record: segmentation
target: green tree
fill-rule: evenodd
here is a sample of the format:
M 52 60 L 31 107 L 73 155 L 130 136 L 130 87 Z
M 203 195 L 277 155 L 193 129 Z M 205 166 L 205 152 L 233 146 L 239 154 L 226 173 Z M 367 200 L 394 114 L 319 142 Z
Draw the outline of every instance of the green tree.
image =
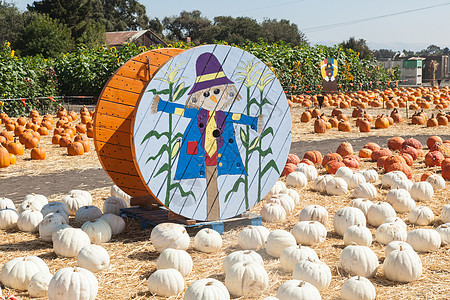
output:
M 106 20 L 105 26 L 107 31 L 119 31 L 136 30 L 140 30 L 148 28 L 149 24 L 149 19 L 146 14 L 146 10 L 145 6 L 141 4 L 136 0 L 103 0 L 104 15 Z
M 373 57 L 373 53 L 372 52 L 367 45 L 366 40 L 362 39 L 356 40 L 356 38 L 354 37 L 350 37 L 348 41 L 341 42 L 341 46 L 345 49 L 353 49 L 355 52 L 359 53 L 359 57 L 363 59 L 369 59 Z
M 167 38 L 173 40 L 186 40 L 187 36 L 191 38 L 192 42 L 197 43 L 201 43 L 203 40 L 203 35 L 207 29 L 211 27 L 211 21 L 208 19 L 202 16 L 200 11 L 196 10 L 190 12 L 182 11 L 179 16 L 166 17 L 163 19 L 163 23 L 164 27 L 167 32 Z
M 373 52 L 374 56 L 376 59 L 385 58 L 393 58 L 394 56 L 397 52 L 394 51 L 389 49 L 380 49 L 378 50 L 374 50 Z
M 247 17 L 239 17 L 235 18 L 228 16 L 220 16 L 214 18 L 214 25 L 208 30 L 206 35 L 208 38 L 207 42 L 212 42 L 213 40 L 224 41 L 230 43 L 239 44 L 243 44 L 247 40 L 255 42 L 260 38 L 261 34 L 261 25 L 254 19 Z
M 151 30 L 157 34 L 161 36 L 163 35 L 164 26 L 158 18 L 154 18 L 149 21 L 147 28 Z
M 20 34 L 17 41 L 16 46 L 19 53 L 24 56 L 29 55 L 31 56 L 41 54 L 45 57 L 55 57 L 59 54 L 69 52 L 74 48 L 74 44 L 70 34 L 70 30 L 63 24 L 56 20 L 51 19 L 48 15 L 35 13 L 27 13 L 25 16 L 27 24 Z
M 283 19 L 279 21 L 275 19 L 266 19 L 261 24 L 262 28 L 262 32 L 261 37 L 269 43 L 274 43 L 279 41 L 283 41 L 290 44 L 295 45 L 299 45 L 307 41 L 305 34 L 299 30 L 297 25 L 293 23 L 291 25 L 290 21 Z
M 13 3 L 8 3 L 5 1 L 0 1 L 0 45 L 7 41 L 14 45 L 14 44 L 18 37 L 20 31 L 23 29 L 24 25 L 23 15 Z

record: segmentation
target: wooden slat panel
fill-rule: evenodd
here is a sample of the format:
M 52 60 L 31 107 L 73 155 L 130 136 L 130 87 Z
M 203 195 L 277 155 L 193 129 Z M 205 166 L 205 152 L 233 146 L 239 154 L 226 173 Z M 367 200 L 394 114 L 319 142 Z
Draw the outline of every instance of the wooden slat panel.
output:
M 123 132 L 131 132 L 131 120 L 129 119 L 125 119 L 118 117 L 111 116 L 104 114 L 99 113 L 97 118 L 96 119 L 96 126 L 98 126 L 104 128 L 115 130 Z
M 120 132 L 115 130 L 111 130 L 99 127 L 96 127 L 95 132 L 96 137 L 98 141 L 102 141 L 107 143 L 121 145 L 130 145 L 130 134 L 128 133 Z M 124 154 L 125 157 L 127 155 L 130 156 L 129 154 L 125 153 Z
M 122 186 L 127 187 L 131 189 L 134 189 L 138 190 L 144 194 L 149 194 L 149 193 L 146 189 L 142 189 L 141 183 L 140 182 L 139 177 L 110 171 L 108 171 L 108 174 L 111 178 L 118 186 Z
M 149 194 L 148 191 L 146 191 L 138 189 L 130 188 L 124 186 L 120 188 L 126 193 L 126 194 L 136 196 L 144 196 Z M 138 177 L 135 179 L 140 181 L 140 177 Z M 161 204 L 158 202 L 153 202 L 156 204 Z
M 104 89 L 103 93 L 101 94 L 99 102 L 105 100 L 131 106 L 135 106 L 139 98 L 139 94 L 121 90 L 110 86 L 106 86 Z
M 119 75 L 125 77 L 133 78 L 144 81 L 148 81 L 149 65 L 146 63 L 141 62 L 132 60 L 130 60 L 126 63 L 118 70 L 117 75 Z M 156 70 L 160 67 L 157 65 L 155 66 L 150 64 L 150 73 L 152 74 L 156 72 Z
M 103 165 L 103 157 L 108 157 L 129 160 L 131 156 L 124 155 L 124 153 L 127 154 L 131 153 L 131 148 L 122 145 L 118 145 L 110 144 L 103 142 L 99 141 L 95 141 L 95 144 L 96 150 L 100 159 Z
M 171 58 L 184 51 L 185 50 L 173 48 L 166 48 L 164 49 L 158 49 L 147 53 L 152 54 L 152 55 L 141 55 L 133 58 L 133 60 L 139 61 L 145 63 L 147 63 L 147 56 L 150 58 L 150 64 L 152 65 L 156 65 L 161 66 Z
M 146 81 L 143 81 L 138 79 L 134 79 L 117 75 L 114 75 L 110 80 L 108 84 L 108 86 L 127 91 L 137 93 L 141 93 L 141 92 L 144 88 L 146 84 Z
M 132 106 L 125 105 L 118 103 L 107 101 L 102 101 L 97 104 L 97 113 L 115 117 L 120 117 L 124 119 L 131 119 L 134 109 L 134 107 Z
M 103 165 L 106 170 L 116 171 L 120 171 L 122 173 L 126 173 L 126 174 L 138 176 L 138 172 L 135 168 L 134 163 L 135 162 L 127 160 L 108 157 L 103 157 Z

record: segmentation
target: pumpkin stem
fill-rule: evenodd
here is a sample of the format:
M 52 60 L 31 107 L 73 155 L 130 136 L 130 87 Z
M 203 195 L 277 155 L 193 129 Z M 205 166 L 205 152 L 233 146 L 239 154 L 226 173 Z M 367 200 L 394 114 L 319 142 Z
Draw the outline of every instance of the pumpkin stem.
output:
M 212 281 L 210 281 L 206 283 L 205 286 L 210 286 L 214 284 L 214 282 Z

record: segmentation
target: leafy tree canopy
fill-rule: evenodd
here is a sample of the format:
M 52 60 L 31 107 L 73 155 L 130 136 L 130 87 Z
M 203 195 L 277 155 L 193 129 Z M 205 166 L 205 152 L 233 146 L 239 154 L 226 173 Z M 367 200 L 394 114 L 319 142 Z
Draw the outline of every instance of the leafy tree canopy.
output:
M 14 45 L 15 41 L 16 41 L 20 31 L 24 28 L 24 22 L 22 14 L 18 9 L 13 3 L 8 3 L 5 1 L 0 1 L 0 45 L 7 41 Z
M 359 53 L 359 57 L 364 59 L 368 59 L 374 56 L 372 52 L 367 45 L 366 40 L 362 39 L 357 40 L 355 37 L 350 37 L 349 40 L 342 42 L 341 44 L 344 49 L 352 49 L 356 52 Z
M 290 44 L 294 45 L 298 45 L 307 42 L 305 34 L 301 32 L 296 24 L 292 23 L 288 20 L 283 19 L 279 21 L 275 19 L 267 19 L 262 22 L 262 32 L 261 36 L 266 42 L 273 43 L 279 41 L 283 41 Z

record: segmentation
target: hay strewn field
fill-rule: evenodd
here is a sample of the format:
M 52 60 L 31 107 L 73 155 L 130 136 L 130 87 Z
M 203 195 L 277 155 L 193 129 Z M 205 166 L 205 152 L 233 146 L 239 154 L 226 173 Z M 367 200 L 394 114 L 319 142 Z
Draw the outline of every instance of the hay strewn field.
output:
M 98 299 L 164 299 L 147 293 L 147 278 L 156 268 L 156 259 L 158 255 L 149 239 L 151 230 L 141 230 L 139 222 L 129 218 L 125 232 L 113 238 L 109 243 L 103 244 L 111 256 L 111 263 L 108 269 L 96 274 L 99 284 Z M 423 274 L 419 280 L 408 284 L 400 284 L 391 282 L 385 278 L 380 268 L 375 278 L 370 279 L 376 287 L 377 299 L 450 299 L 450 246 L 446 245 L 433 253 L 419 255 L 423 264 Z M 325 243 L 312 247 L 330 268 L 333 276 L 331 285 L 322 295 L 322 299 L 339 299 L 340 286 L 349 277 L 338 269 L 339 255 L 343 248 L 343 241 L 334 232 L 331 224 L 333 216 L 339 208 L 347 205 L 352 200 L 351 196 L 329 196 L 320 194 L 312 190 L 312 181 L 305 190 L 301 191 L 301 199 L 294 212 L 287 220 L 277 223 L 264 223 L 270 230 L 279 229 L 290 230 L 298 221 L 298 214 L 303 207 L 312 204 L 320 204 L 328 210 L 329 216 L 328 235 Z M 47 150 L 47 159 L 43 161 L 32 161 L 28 159 L 30 150 L 26 150 L 24 157 L 18 159 L 17 165 L 0 170 L 0 198 L 2 194 L 1 182 L 4 178 L 19 177 L 26 181 L 32 181 L 42 174 L 54 174 L 68 170 L 80 170 L 100 167 L 95 150 L 78 157 L 70 157 L 65 154 L 66 150 L 51 144 L 50 137 L 45 137 L 42 144 Z M 293 126 L 293 141 L 312 141 L 360 139 L 366 143 L 379 136 L 385 137 L 385 145 L 389 137 L 397 135 L 411 136 L 418 135 L 450 135 L 449 127 L 440 127 L 429 129 L 423 126 L 408 125 L 406 121 L 384 130 L 373 130 L 368 133 L 360 133 L 355 130 L 349 133 L 341 132 L 333 129 L 322 135 L 312 134 L 312 122 L 305 124 L 298 122 L 303 108 L 294 106 L 292 110 Z M 0 230 L 0 268 L 6 262 L 14 258 L 29 255 L 37 255 L 47 263 L 52 273 L 63 267 L 76 265 L 76 258 L 61 258 L 56 256 L 50 244 L 40 241 L 38 235 L 20 232 L 16 230 L 10 231 Z M 222 263 L 226 255 L 236 250 L 240 250 L 237 244 L 237 234 L 241 228 L 237 228 L 222 235 L 224 243 L 222 252 L 215 254 L 205 254 L 192 249 L 188 250 L 194 261 L 194 271 L 186 278 L 186 287 L 198 278 L 212 277 L 224 282 Z M 269 287 L 256 300 L 270 295 L 274 296 L 281 283 L 291 278 L 291 274 L 281 269 L 278 260 L 267 255 L 264 250 L 259 250 L 269 276 Z M 437 192 L 431 202 L 418 204 L 429 206 L 434 212 L 436 219 L 431 227 L 435 228 L 442 223 L 439 218 L 443 205 L 449 203 L 449 182 L 447 188 Z M 109 196 L 109 187 L 90 190 L 94 200 L 94 204 L 101 208 L 104 200 Z M 414 181 L 418 181 L 425 168 L 422 157 L 413 164 Z M 381 264 L 384 259 L 384 246 L 374 241 L 371 247 L 378 257 Z M 55 190 L 46 196 L 51 200 L 59 200 L 69 190 Z M 376 185 L 379 195 L 375 201 L 383 201 L 387 192 L 378 181 Z M 27 292 L 13 291 L 3 287 L 3 294 L 13 293 L 24 299 L 29 299 Z M 373 168 L 376 164 L 365 159 L 361 164 L 361 169 Z M 387 112 L 387 110 L 378 109 L 368 111 L 374 115 Z M 264 200 L 250 211 L 258 214 Z M 182 294 L 169 299 L 183 299 Z M 414 229 L 414 225 L 408 224 L 408 231 Z M 407 219 L 407 214 L 398 214 L 403 219 Z M 321 168 L 318 174 L 324 174 L 325 170 Z M 351 110 L 347 109 L 346 114 L 351 116 Z M 329 115 L 331 109 L 325 109 L 326 114 Z M 18 203 L 22 199 L 12 199 Z M 374 234 L 375 228 L 369 227 Z M 439 169 L 434 169 L 439 174 Z M 361 150 L 355 147 L 355 151 Z

